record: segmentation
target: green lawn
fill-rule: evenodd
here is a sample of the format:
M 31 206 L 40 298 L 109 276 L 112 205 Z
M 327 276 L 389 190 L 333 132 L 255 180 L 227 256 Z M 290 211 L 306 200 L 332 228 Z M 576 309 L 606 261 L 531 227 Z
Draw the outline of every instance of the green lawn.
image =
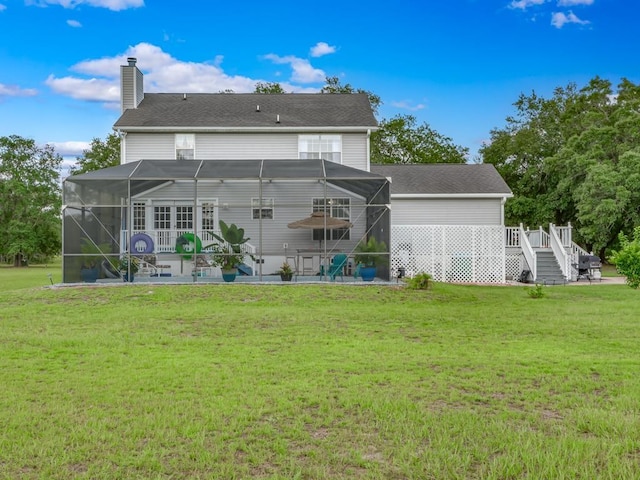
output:
M 34 277 L 36 288 L 17 287 L 16 276 L 27 274 L 0 268 L 0 478 L 189 478 L 524 479 L 634 479 L 640 470 L 640 317 L 638 309 L 640 293 L 622 285 L 547 286 L 544 298 L 530 299 L 525 287 L 436 286 L 429 292 L 375 286 L 227 285 L 71 287 L 48 289 L 47 268 Z
M 16 268 L 10 267 L 6 265 L 0 265 L 0 291 L 14 290 L 33 287 L 48 286 L 52 284 L 61 283 L 62 279 L 61 263 L 61 259 L 57 258 L 47 265 L 33 265 L 28 267 Z

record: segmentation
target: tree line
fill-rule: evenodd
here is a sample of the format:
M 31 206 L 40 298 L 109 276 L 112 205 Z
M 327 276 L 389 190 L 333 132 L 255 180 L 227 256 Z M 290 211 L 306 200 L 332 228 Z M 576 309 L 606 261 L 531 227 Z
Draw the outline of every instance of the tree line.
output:
M 543 225 L 551 222 L 559 225 L 573 223 L 577 241 L 604 259 L 607 251 L 617 246 L 619 232 L 631 233 L 636 225 L 640 225 L 640 87 L 624 78 L 615 89 L 610 81 L 596 77 L 581 89 L 573 83 L 555 89 L 551 98 L 544 98 L 534 93 L 520 96 L 514 104 L 516 113 L 506 119 L 506 126 L 491 131 L 491 141 L 480 150 L 482 162 L 494 164 L 514 193 L 514 198 L 508 201 L 505 207 L 505 221 L 509 224 Z
M 556 88 L 549 99 L 533 93 L 520 95 L 514 104 L 515 113 L 505 119 L 505 126 L 491 130 L 491 140 L 480 149 L 477 161 L 493 164 L 515 194 L 505 205 L 505 222 L 509 225 L 525 224 L 534 227 L 551 222 L 562 225 L 572 222 L 577 242 L 605 258 L 606 250 L 616 247 L 619 232 L 630 233 L 640 222 L 640 87 L 624 78 L 615 90 L 610 82 L 597 77 L 580 89 L 574 84 Z M 62 158 L 49 146 L 40 147 L 32 140 L 14 136 L 0 137 L 0 256 L 11 258 L 17 267 L 27 259 L 50 256 L 60 252 L 60 215 L 61 197 L 59 177 Z M 388 119 L 379 119 L 379 127 L 371 136 L 371 163 L 464 163 L 468 161 L 469 150 L 431 128 L 427 122 L 419 124 L 413 115 L 398 115 Z M 120 164 L 120 138 L 111 132 L 105 139 L 94 138 L 72 168 L 73 175 Z M 328 77 L 320 93 L 366 93 L 377 116 L 382 101 L 376 94 L 341 83 L 337 77 Z M 279 83 L 257 83 L 254 93 L 269 94 L 286 93 Z

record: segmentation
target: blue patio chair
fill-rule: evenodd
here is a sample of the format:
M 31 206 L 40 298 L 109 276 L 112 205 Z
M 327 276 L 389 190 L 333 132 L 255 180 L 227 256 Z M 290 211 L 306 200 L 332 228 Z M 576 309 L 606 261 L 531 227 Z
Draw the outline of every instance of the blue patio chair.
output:
M 336 276 L 340 276 L 344 282 L 344 268 L 346 267 L 348 258 L 346 254 L 339 253 L 334 256 L 328 270 L 328 275 L 333 282 Z

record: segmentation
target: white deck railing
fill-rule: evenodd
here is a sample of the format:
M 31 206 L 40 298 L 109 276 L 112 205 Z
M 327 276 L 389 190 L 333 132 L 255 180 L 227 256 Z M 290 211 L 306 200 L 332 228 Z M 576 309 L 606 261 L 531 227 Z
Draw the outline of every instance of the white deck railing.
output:
M 521 227 L 505 227 L 505 247 L 509 248 L 510 247 L 514 247 L 519 248 L 520 246 Z
M 177 241 L 179 237 L 185 234 L 193 234 L 193 230 L 134 230 L 133 235 L 141 233 L 149 236 L 154 243 L 153 248 L 153 254 L 172 253 L 177 253 L 176 248 Z M 211 231 L 201 231 L 196 233 L 201 242 L 203 253 L 211 253 L 213 250 L 210 245 L 220 243 L 213 235 Z M 247 265 L 251 266 L 254 272 L 256 268 L 256 262 L 248 255 L 255 256 L 257 251 L 256 247 L 248 243 L 240 245 L 241 252 L 248 256 L 245 258 Z M 121 230 L 121 248 L 124 253 L 128 244 L 128 230 Z M 219 236 L 221 232 L 216 232 Z
M 563 245 L 560 237 L 557 232 L 555 225 L 551 223 L 549 225 L 549 234 L 548 234 L 550 246 L 556 259 L 558 262 L 565 280 L 571 280 L 571 259 Z
M 579 264 L 579 255 L 587 255 L 591 254 L 578 245 L 572 242 L 570 251 L 571 273 L 571 279 L 574 280 L 578 278 L 579 272 L 578 266 Z
M 506 247 L 517 247 L 521 249 L 528 265 L 535 260 L 535 249 L 540 248 L 549 248 L 553 251 L 554 255 L 557 260 L 563 274 L 567 280 L 576 280 L 578 272 L 577 267 L 580 255 L 590 255 L 590 253 L 572 241 L 572 226 L 570 223 L 566 226 L 559 227 L 551 223 L 549 223 L 549 234 L 541 227 L 534 230 L 524 229 L 522 224 L 518 227 L 505 227 L 506 242 L 505 243 Z M 535 270 L 531 266 L 533 274 Z M 528 243 L 528 248 L 524 243 Z
M 573 242 L 572 241 L 572 227 L 570 223 L 566 226 L 557 227 L 559 226 L 553 225 L 560 239 L 561 243 L 564 248 L 568 248 L 572 246 Z
M 526 261 L 530 269 L 534 281 L 537 277 L 537 265 L 536 252 L 534 251 L 532 246 L 522 224 L 521 224 L 519 228 L 520 232 L 520 238 L 522 251 Z

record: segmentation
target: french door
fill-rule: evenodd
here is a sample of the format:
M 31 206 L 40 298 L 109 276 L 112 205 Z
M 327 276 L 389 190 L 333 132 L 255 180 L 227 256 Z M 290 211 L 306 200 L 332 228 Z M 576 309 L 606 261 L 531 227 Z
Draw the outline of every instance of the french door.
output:
M 153 207 L 153 227 L 156 239 L 156 252 L 174 252 L 177 238 L 184 233 L 193 233 L 195 225 L 198 234 L 204 243 L 210 243 L 210 231 L 217 230 L 217 200 L 200 200 L 196 212 L 191 201 L 155 201 Z M 202 238 L 203 234 L 207 238 Z

